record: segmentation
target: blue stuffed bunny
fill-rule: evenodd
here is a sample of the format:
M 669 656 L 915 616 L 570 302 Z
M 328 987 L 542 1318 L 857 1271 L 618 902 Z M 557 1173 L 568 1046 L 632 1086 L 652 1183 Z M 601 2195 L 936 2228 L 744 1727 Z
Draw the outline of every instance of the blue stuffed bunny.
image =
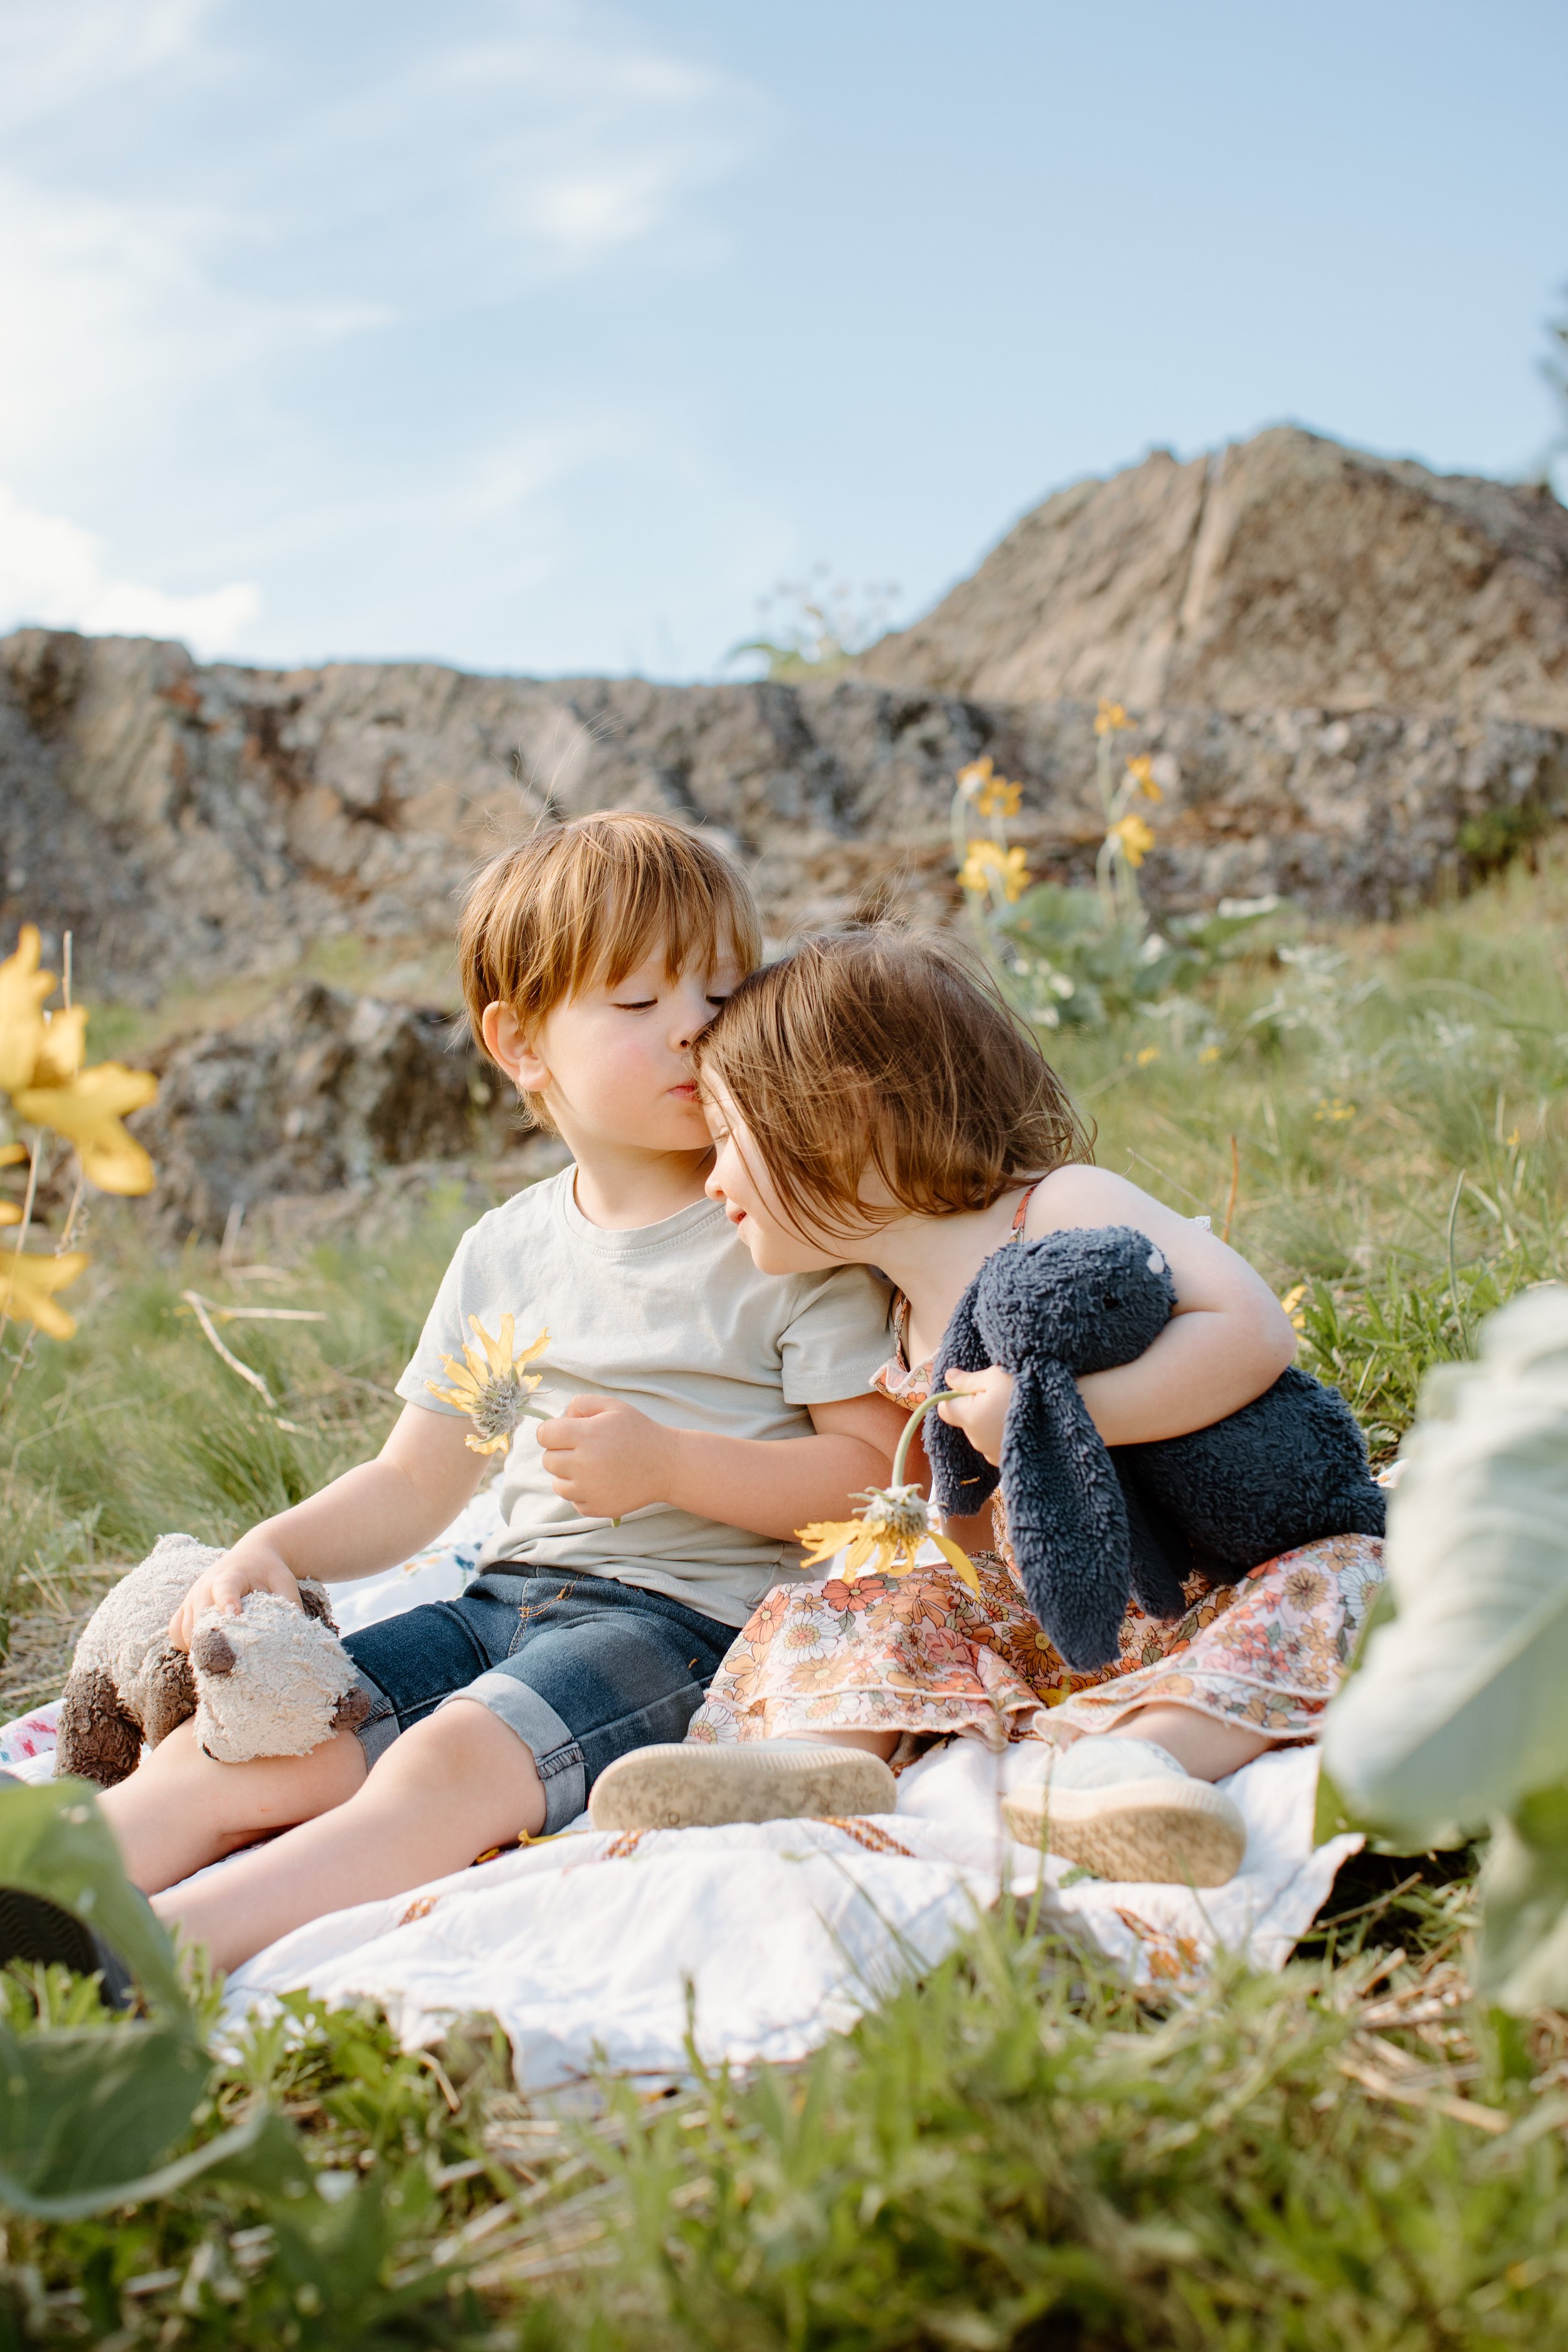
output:
M 1142 1354 L 1166 1325 L 1176 1299 L 1165 1258 L 1147 1236 L 1127 1227 L 1058 1230 L 1035 1242 L 1006 1244 L 987 1259 L 956 1308 L 933 1368 L 938 1387 L 950 1370 L 1005 1367 L 1016 1381 L 1005 1422 L 1000 1472 L 979 1455 L 963 1433 L 934 1414 L 923 1425 L 937 1502 L 950 1515 L 976 1511 L 1001 1483 L 1010 1539 L 1029 1604 L 1066 1664 L 1079 1673 L 1113 1662 L 1130 1597 L 1153 1617 L 1179 1616 L 1186 1605 L 1181 1580 L 1197 1567 L 1226 1582 L 1282 1552 L 1334 1533 L 1384 1534 L 1385 1496 L 1370 1475 L 1364 1440 L 1340 1392 L 1292 1366 L 1260 1397 L 1207 1428 L 1156 1443 L 1106 1448 L 1076 1388 L 1077 1375 L 1113 1369 Z

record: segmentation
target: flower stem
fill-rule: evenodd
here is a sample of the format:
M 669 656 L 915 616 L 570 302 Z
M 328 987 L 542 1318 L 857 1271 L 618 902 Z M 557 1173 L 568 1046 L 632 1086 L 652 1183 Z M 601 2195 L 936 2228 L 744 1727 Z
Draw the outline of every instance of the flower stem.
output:
M 910 1413 L 900 1439 L 893 1461 L 890 1483 L 895 1488 L 902 1483 L 909 1452 L 916 1430 L 926 1414 L 942 1402 L 960 1393 L 944 1388 L 932 1392 L 923 1402 Z

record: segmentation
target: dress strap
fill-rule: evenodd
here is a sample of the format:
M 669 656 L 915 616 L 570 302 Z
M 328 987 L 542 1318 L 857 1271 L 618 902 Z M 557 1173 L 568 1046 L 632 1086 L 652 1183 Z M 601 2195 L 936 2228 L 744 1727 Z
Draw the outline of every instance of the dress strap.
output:
M 1019 1202 L 1012 1223 L 1012 1229 L 1015 1234 L 1021 1234 L 1026 1220 L 1029 1205 L 1035 1192 L 1045 1179 L 1040 1179 L 1029 1187 Z

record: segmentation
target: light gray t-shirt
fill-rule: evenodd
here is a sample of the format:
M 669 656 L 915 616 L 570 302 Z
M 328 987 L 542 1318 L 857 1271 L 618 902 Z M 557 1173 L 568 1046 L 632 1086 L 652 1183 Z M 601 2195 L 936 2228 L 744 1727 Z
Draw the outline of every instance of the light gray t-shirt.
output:
M 543 1375 L 532 1402 L 559 1412 L 574 1393 L 626 1400 L 662 1424 L 761 1441 L 812 1434 L 808 1406 L 858 1394 L 889 1353 L 887 1286 L 865 1267 L 780 1277 L 759 1273 L 720 1203 L 701 1201 L 649 1227 L 613 1232 L 594 1226 L 576 1206 L 571 1167 L 489 1213 L 462 1237 L 396 1393 L 422 1409 L 456 1413 L 425 1385 L 447 1381 L 441 1356 L 461 1357 L 472 1314 L 493 1338 L 505 1313 L 514 1317 L 516 1350 L 548 1328 L 549 1349 L 529 1369 Z M 742 1625 L 769 1587 L 799 1573 L 801 1547 L 655 1503 L 626 1516 L 618 1528 L 557 1496 L 539 1456 L 535 1422 L 523 1422 L 506 1457 L 500 1498 L 507 1531 L 487 1547 L 485 1559 L 575 1569 L 660 1591 L 725 1624 Z

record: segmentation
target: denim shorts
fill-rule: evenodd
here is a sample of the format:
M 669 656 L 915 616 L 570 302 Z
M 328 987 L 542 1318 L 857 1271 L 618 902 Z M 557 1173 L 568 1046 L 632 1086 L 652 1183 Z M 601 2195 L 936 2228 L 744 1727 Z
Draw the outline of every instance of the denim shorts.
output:
M 457 1600 L 420 1606 L 349 1634 L 343 1640 L 372 1706 L 358 1733 L 371 1765 L 406 1729 L 456 1696 L 479 1701 L 528 1745 L 545 1792 L 547 1834 L 581 1814 L 596 1777 L 618 1757 L 646 1743 L 681 1739 L 736 1632 L 667 1596 L 615 1580 L 562 1569 L 544 1573 L 523 1568 L 490 1568 L 476 1577 Z

